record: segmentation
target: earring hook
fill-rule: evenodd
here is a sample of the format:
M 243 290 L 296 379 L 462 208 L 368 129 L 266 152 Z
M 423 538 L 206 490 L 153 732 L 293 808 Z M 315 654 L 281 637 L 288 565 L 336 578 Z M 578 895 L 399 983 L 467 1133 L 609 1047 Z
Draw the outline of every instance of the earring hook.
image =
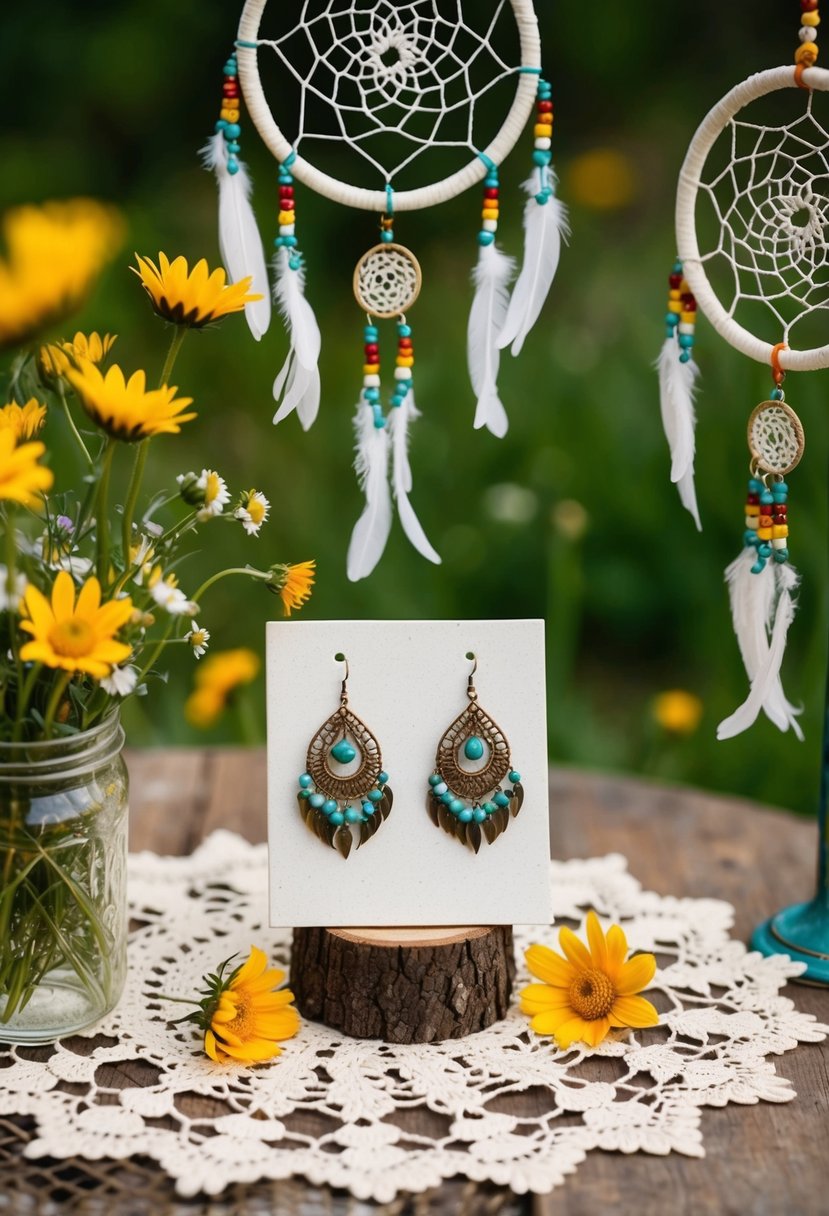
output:
M 467 652 L 466 658 L 473 660 L 473 666 L 471 671 L 468 676 L 467 695 L 470 700 L 475 700 L 478 696 L 474 684 L 474 676 L 478 667 L 478 663 L 477 656 L 472 652 Z
M 340 695 L 341 705 L 346 705 L 348 700 L 347 689 L 347 684 L 349 676 L 349 666 L 347 658 L 342 652 L 334 656 L 336 660 L 345 663 L 345 673 L 341 685 L 341 693 Z

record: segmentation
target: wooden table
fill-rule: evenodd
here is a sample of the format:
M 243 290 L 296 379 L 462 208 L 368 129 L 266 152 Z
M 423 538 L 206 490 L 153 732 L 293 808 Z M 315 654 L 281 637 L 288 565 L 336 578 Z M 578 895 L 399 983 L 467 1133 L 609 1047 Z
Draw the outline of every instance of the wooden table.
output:
M 509 1216 L 595 1216 L 603 1212 L 696 1216 L 702 1213 L 808 1216 L 829 1211 L 826 1139 L 829 1128 L 829 1044 L 803 1046 L 775 1060 L 778 1073 L 791 1079 L 799 1096 L 790 1104 L 702 1109 L 705 1160 L 593 1152 L 566 1184 L 547 1197 L 516 1197 L 493 1188 L 452 1181 L 433 1193 L 379 1208 L 296 1181 L 232 1188 L 218 1200 L 177 1200 L 171 1185 L 150 1162 L 20 1162 L 20 1150 L 32 1130 L 24 1121 L 0 1120 L 0 1213 L 52 1213 L 58 1201 L 62 1215 L 160 1216 L 163 1211 L 183 1216 L 268 1213 L 301 1216 L 327 1212 L 340 1214 L 503 1213 Z M 553 855 L 561 859 L 622 852 L 642 885 L 666 895 L 723 897 L 736 907 L 735 936 L 744 937 L 770 911 L 811 894 L 816 843 L 814 825 L 744 802 L 617 777 L 556 768 L 550 780 Z M 235 830 L 254 842 L 266 839 L 264 752 L 238 749 L 136 752 L 130 755 L 132 848 L 182 855 L 218 826 Z M 829 992 L 792 985 L 786 990 L 800 1009 L 829 1020 Z

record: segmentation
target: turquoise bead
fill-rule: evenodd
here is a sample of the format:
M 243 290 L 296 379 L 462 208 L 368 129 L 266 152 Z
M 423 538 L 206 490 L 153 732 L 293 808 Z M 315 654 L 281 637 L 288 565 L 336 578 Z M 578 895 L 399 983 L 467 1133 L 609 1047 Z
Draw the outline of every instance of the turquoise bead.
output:
M 337 800 L 329 799 L 323 803 L 322 809 L 325 814 L 330 816 L 338 809 L 338 805 L 336 801 Z
M 229 156 L 226 163 L 227 172 L 232 176 L 239 172 L 239 165 L 235 158 Z
M 299 785 L 303 788 L 307 788 L 311 786 L 312 782 L 312 777 L 307 773 L 303 773 L 299 778 Z
M 448 791 L 448 787 L 446 783 L 442 780 L 438 780 L 434 787 L 434 793 L 439 796 L 445 795 Z
M 237 154 L 240 150 L 240 144 L 236 141 L 227 142 L 226 147 L 228 153 L 232 153 Z
M 771 392 L 770 397 L 771 400 L 782 400 L 784 396 L 783 389 L 775 387 Z
M 550 153 L 546 151 L 536 149 L 538 150 L 534 150 L 532 158 L 534 163 L 539 166 L 542 166 L 550 164 L 552 158 Z
M 412 333 L 411 325 L 406 324 L 399 324 L 397 328 L 398 335 L 401 337 L 410 337 Z
M 378 776 L 378 785 L 383 785 L 387 783 L 389 779 L 389 775 L 385 771 L 381 771 Z
M 299 793 L 299 797 L 304 800 L 310 798 L 310 791 L 306 789 L 300 789 Z
M 383 792 L 378 789 L 372 789 L 368 794 L 368 799 L 374 802 L 380 802 L 383 798 Z
M 678 337 L 679 346 L 685 348 L 691 348 L 695 342 L 694 335 L 685 333 L 681 333 Z
M 482 741 L 478 736 L 472 735 L 466 741 L 464 747 L 464 754 L 468 760 L 480 760 L 484 753 L 484 746 Z
M 344 764 L 350 763 L 356 756 L 356 750 L 346 739 L 342 739 L 331 748 L 330 755 L 338 762 Z
M 356 823 L 362 821 L 362 815 L 360 811 L 353 807 L 349 806 L 345 808 L 344 814 L 346 823 Z
M 432 787 L 437 786 L 441 782 L 441 778 L 439 774 L 435 773 L 429 776 L 428 782 Z
M 504 807 L 508 805 L 510 800 L 508 796 L 500 791 L 494 795 L 493 801 L 497 806 Z
M 665 316 L 666 324 L 674 326 L 678 324 L 680 320 L 679 314 L 672 312 L 668 312 Z
M 337 811 L 330 816 L 330 823 L 336 826 L 340 826 L 345 822 L 345 818 L 342 812 Z
M 763 558 L 768 558 L 772 553 L 772 546 L 766 543 L 763 543 L 758 546 L 758 555 Z
M 326 800 L 323 794 L 315 793 L 310 796 L 310 802 L 313 807 L 317 808 L 321 808 L 324 804 Z
M 510 781 L 514 784 L 520 782 L 521 778 L 521 774 L 515 770 L 511 770 L 508 775 Z
M 487 246 L 492 244 L 495 238 L 493 233 L 484 231 L 480 231 L 477 236 L 478 245 Z
M 460 822 L 467 823 L 473 820 L 473 812 L 468 808 L 466 808 L 458 814 L 458 818 Z
M 473 815 L 474 821 L 478 823 L 483 822 L 486 818 L 486 811 L 481 807 L 479 807 L 474 810 Z
M 446 792 L 440 795 L 440 799 L 444 804 L 449 805 L 454 801 L 454 795 L 451 791 L 447 789 Z
M 766 563 L 764 559 L 759 559 L 751 568 L 751 572 L 754 574 L 759 574 L 765 569 Z
M 225 127 L 225 132 L 228 137 L 235 139 L 239 137 L 241 133 L 241 128 L 239 124 L 235 123 L 227 123 Z
M 368 342 L 368 340 L 376 340 L 379 336 L 379 329 L 375 326 L 366 326 L 364 329 L 364 336 Z
M 495 805 L 491 802 L 488 801 L 483 804 L 483 809 L 487 815 L 491 815 L 496 809 Z
M 788 560 L 789 554 L 788 549 L 781 549 L 779 550 L 774 550 L 774 560 L 781 564 Z
M 376 809 L 375 805 L 371 802 L 367 801 L 362 801 L 362 809 L 363 813 L 367 816 L 373 815 Z
M 776 492 L 788 493 L 789 487 L 785 481 L 778 482 L 780 483 L 775 483 L 774 488 Z
M 381 233 L 381 241 L 385 243 L 389 243 L 393 242 L 394 238 L 393 232 L 388 230 L 383 230 Z
M 379 407 L 375 407 L 375 412 L 373 422 L 375 429 L 385 429 L 385 419 Z
M 226 130 L 227 124 L 225 120 L 219 119 L 215 124 L 214 130 L 218 133 Z
M 370 387 L 365 389 L 363 395 L 366 400 L 373 403 L 380 401 L 380 391 L 375 387 Z
M 761 480 L 756 478 L 750 478 L 748 484 L 749 493 L 759 493 L 765 488 Z
M 760 496 L 760 503 L 764 505 L 771 505 L 774 500 L 773 494 L 769 490 L 764 490 Z
M 452 813 L 459 815 L 464 809 L 464 803 L 459 799 L 455 799 L 449 804 L 449 808 Z

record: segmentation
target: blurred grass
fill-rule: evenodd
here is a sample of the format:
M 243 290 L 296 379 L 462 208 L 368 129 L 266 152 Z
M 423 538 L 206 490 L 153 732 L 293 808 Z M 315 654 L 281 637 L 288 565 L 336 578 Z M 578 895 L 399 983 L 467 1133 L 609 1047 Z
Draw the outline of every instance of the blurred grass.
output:
M 556 159 L 565 200 L 573 180 L 572 235 L 549 306 L 517 362 L 506 356 L 500 380 L 512 427 L 503 443 L 470 428 L 473 405 L 465 371 L 465 325 L 478 205 L 476 192 L 400 223 L 424 267 L 424 289 L 415 314 L 418 401 L 425 414 L 413 436 L 414 502 L 445 564 L 437 569 L 419 559 L 396 529 L 378 573 L 355 587 L 344 579 L 344 552 L 361 501 L 351 473 L 351 416 L 359 381 L 360 322 L 349 297 L 352 264 L 374 238 L 374 220 L 301 191 L 300 216 L 312 298 L 324 333 L 321 421 L 304 437 L 293 420 L 273 431 L 270 383 L 285 354 L 279 325 L 257 346 L 238 317 L 187 339 L 174 378 L 196 401 L 200 418 L 178 438 L 157 442 L 151 480 L 159 488 L 190 467 L 217 466 L 235 490 L 256 484 L 273 502 L 271 523 L 243 547 L 236 528 L 203 529 L 205 553 L 180 571 L 185 590 L 209 565 L 318 558 L 318 588 L 304 615 L 318 618 L 540 616 L 548 621 L 550 750 L 553 760 L 649 772 L 807 811 L 816 803 L 826 650 L 826 422 L 822 376 L 797 378 L 788 390 L 807 427 L 808 456 L 792 480 L 793 551 L 805 581 L 785 668 L 787 692 L 805 705 L 803 746 L 762 721 L 749 734 L 718 746 L 715 724 L 745 696 L 745 682 L 730 624 L 721 571 L 740 546 L 746 459 L 744 429 L 749 409 L 767 394 L 768 377 L 700 324 L 697 351 L 702 370 L 697 470 L 705 533 L 697 536 L 670 483 L 652 364 L 661 342 L 666 278 L 674 254 L 673 195 L 679 165 L 694 127 L 718 97 L 749 72 L 792 59 L 799 7 L 762 0 L 746 11 L 703 0 L 669 38 L 664 21 L 608 1 L 591 5 L 587 39 L 583 9 L 540 1 L 539 13 L 556 104 Z M 166 340 L 127 267 L 132 249 L 217 259 L 215 187 L 195 155 L 215 118 L 221 71 L 241 4 L 148 0 L 73 5 L 45 0 L 37 8 L 38 37 L 32 38 L 31 13 L 18 8 L 0 17 L 7 63 L 1 144 L 3 204 L 85 193 L 117 201 L 127 215 L 130 243 L 77 324 L 120 333 L 117 356 L 124 367 L 160 367 Z M 218 586 L 203 615 L 215 648 L 263 642 L 263 621 L 278 605 L 265 591 L 229 579 Z M 169 684 L 129 712 L 132 742 L 195 742 L 180 713 L 193 661 L 176 647 Z M 609 149 L 633 171 L 623 206 L 600 208 L 579 183 L 583 154 Z M 685 687 L 705 701 L 703 723 L 693 736 L 671 741 L 657 731 L 650 710 L 656 692 Z M 271 234 L 276 171 L 249 122 L 243 118 L 243 156 L 252 168 L 261 228 Z M 521 246 L 519 190 L 528 160 L 526 139 L 503 169 L 502 244 L 516 254 Z M 207 737 L 234 737 L 230 719 Z

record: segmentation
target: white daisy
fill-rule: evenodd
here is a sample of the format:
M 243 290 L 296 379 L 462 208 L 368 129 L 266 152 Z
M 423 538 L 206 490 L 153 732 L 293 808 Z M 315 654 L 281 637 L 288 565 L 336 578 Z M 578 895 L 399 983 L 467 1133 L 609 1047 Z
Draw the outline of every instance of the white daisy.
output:
M 208 643 L 211 635 L 207 629 L 199 627 L 195 620 L 190 630 L 185 636 L 185 640 L 189 642 L 193 650 L 194 657 L 198 659 L 203 656 L 208 648 Z
M 9 596 L 8 577 L 8 568 L 0 563 L 0 611 L 17 611 L 28 583 L 26 576 L 21 572 L 16 572 L 14 578 L 14 586 Z
M 203 521 L 222 514 L 224 508 L 230 500 L 231 496 L 224 479 L 213 470 L 203 469 L 201 474 L 196 484 L 203 496 L 203 504 L 196 517 Z
M 257 490 L 251 489 L 243 494 L 240 502 L 234 512 L 234 516 L 241 521 L 245 530 L 248 535 L 258 535 L 262 525 L 267 519 L 270 508 L 270 504 L 263 494 Z
M 122 667 L 116 666 L 112 668 L 110 674 L 100 680 L 101 687 L 110 695 L 125 697 L 134 691 L 137 682 L 138 672 L 134 666 L 127 665 Z
M 199 607 L 193 602 L 188 600 L 184 592 L 170 579 L 166 580 L 159 578 L 150 589 L 152 597 L 158 605 L 172 615 L 194 615 Z

